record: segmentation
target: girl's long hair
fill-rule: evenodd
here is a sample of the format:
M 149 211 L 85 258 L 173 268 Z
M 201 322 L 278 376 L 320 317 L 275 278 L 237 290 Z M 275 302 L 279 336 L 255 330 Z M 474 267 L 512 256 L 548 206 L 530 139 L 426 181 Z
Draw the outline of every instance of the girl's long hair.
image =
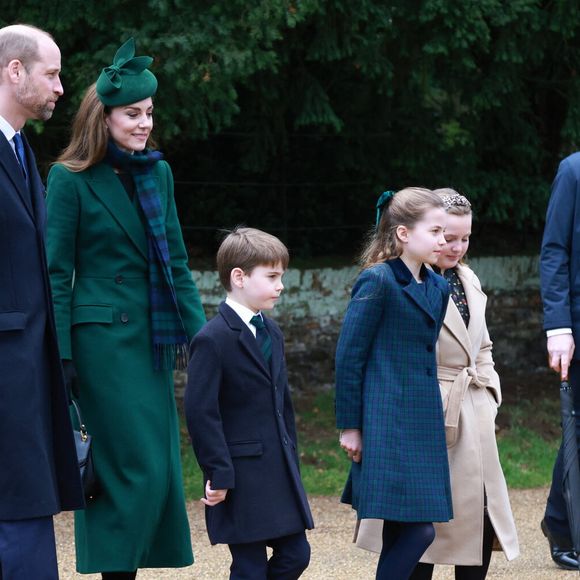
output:
M 383 209 L 378 226 L 370 232 L 360 257 L 360 263 L 363 269 L 368 268 L 374 265 L 400 256 L 402 252 L 402 246 L 396 234 L 397 227 L 403 225 L 410 229 L 423 218 L 426 212 L 432 209 L 439 208 L 444 209 L 443 201 L 439 196 L 429 189 L 414 187 L 409 187 L 396 192 Z

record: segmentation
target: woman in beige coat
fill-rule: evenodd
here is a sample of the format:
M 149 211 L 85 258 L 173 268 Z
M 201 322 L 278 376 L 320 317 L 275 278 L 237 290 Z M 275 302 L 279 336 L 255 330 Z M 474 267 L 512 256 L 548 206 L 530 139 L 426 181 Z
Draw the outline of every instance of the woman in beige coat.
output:
M 465 197 L 450 189 L 435 190 L 443 199 L 450 219 L 445 234 L 447 245 L 443 248 L 437 264 L 451 285 L 452 295 L 438 342 L 438 377 L 442 392 L 451 478 L 454 519 L 447 523 L 435 524 L 436 537 L 411 576 L 411 580 L 429 580 L 433 575 L 433 564 L 455 564 L 455 580 L 483 580 L 487 574 L 492 548 L 502 549 L 507 559 L 511 560 L 519 555 L 519 547 L 504 476 L 500 464 L 495 436 L 495 419 L 501 399 L 500 383 L 492 358 L 492 346 L 485 320 L 486 296 L 475 273 L 461 261 L 467 250 L 471 231 L 471 206 Z M 375 520 L 362 520 L 358 529 L 357 546 L 380 552 L 382 522 Z

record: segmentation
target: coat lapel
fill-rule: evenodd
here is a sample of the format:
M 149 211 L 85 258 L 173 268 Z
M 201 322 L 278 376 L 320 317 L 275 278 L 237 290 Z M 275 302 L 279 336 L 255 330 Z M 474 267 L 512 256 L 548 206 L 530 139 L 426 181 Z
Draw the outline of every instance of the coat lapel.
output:
M 466 326 L 456 305 L 451 296 L 450 296 L 446 315 L 443 324 L 455 338 L 468 355 L 468 357 L 471 357 L 471 342 L 467 327 Z M 470 319 L 471 317 L 471 307 L 470 309 Z
M 276 381 L 281 369 L 281 365 L 283 360 L 283 345 L 281 337 L 278 332 L 275 332 L 271 322 L 268 318 L 264 317 L 267 329 L 270 334 L 272 341 L 272 355 L 271 364 L 272 380 Z
M 148 260 L 148 253 L 146 233 L 143 225 L 135 208 L 132 204 L 119 179 L 111 167 L 104 163 L 100 163 L 92 168 L 88 183 L 93 192 L 110 213 L 144 257 Z
M 29 181 L 30 196 L 36 223 L 39 230 L 44 232 L 46 221 L 45 189 L 37 169 L 35 156 L 28 142 L 24 133 L 21 133 L 26 156 L 27 160 Z
M 458 265 L 457 270 L 458 275 L 463 285 L 467 301 L 469 307 L 470 317 L 468 332 L 470 338 L 472 342 L 480 337 L 482 325 L 485 321 L 485 313 L 487 298 L 485 294 L 474 282 L 474 273 L 470 268 Z
M 388 260 L 385 264 L 390 266 L 398 282 L 403 286 L 403 290 L 416 304 L 420 308 L 433 320 L 436 321 L 436 317 L 431 306 L 426 292 L 429 292 L 429 298 L 435 298 L 433 292 L 439 292 L 432 282 L 429 278 L 429 273 L 423 265 L 421 273 L 426 287 L 420 286 L 414 279 L 410 271 L 401 259 L 398 258 L 393 260 Z M 439 301 L 441 300 L 439 295 Z
M 31 196 L 29 192 L 20 166 L 12 148 L 4 134 L 0 130 L 0 162 L 9 178 L 12 182 L 17 193 L 21 201 L 32 220 L 34 221 L 34 214 L 31 201 Z
M 270 373 L 256 339 L 250 330 L 240 317 L 224 302 L 219 305 L 219 311 L 226 321 L 230 328 L 239 332 L 239 341 L 242 348 L 254 361 L 270 379 Z M 273 350 L 274 348 L 274 340 L 273 342 Z

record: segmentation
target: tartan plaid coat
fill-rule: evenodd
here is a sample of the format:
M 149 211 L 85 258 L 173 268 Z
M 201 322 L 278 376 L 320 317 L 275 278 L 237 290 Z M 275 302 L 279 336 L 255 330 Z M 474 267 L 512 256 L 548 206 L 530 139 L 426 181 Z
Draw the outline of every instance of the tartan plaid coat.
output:
M 401 259 L 394 259 L 364 270 L 356 281 L 338 342 L 336 357 L 336 404 L 337 428 L 344 429 L 354 428 L 362 430 L 363 442 L 362 463 L 353 463 L 341 501 L 351 504 L 357 511 L 359 519 L 368 518 L 410 522 L 447 521 L 453 517 L 443 412 L 436 368 L 436 343 L 448 303 L 449 291 L 447 281 L 423 266 L 421 273 L 423 284 L 418 284 Z

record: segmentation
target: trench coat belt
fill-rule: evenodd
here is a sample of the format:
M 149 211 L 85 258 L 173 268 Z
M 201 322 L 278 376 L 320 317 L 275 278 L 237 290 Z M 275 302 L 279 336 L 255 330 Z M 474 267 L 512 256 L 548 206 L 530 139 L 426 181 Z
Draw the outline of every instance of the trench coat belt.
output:
M 468 388 L 472 385 L 479 388 L 484 389 L 490 386 L 488 377 L 479 377 L 477 371 L 474 367 L 464 367 L 460 370 L 456 368 L 442 366 L 438 366 L 438 380 L 443 381 L 453 381 L 449 394 L 447 408 L 445 412 L 445 427 L 447 446 L 451 447 L 457 442 L 459 418 L 462 403 Z

